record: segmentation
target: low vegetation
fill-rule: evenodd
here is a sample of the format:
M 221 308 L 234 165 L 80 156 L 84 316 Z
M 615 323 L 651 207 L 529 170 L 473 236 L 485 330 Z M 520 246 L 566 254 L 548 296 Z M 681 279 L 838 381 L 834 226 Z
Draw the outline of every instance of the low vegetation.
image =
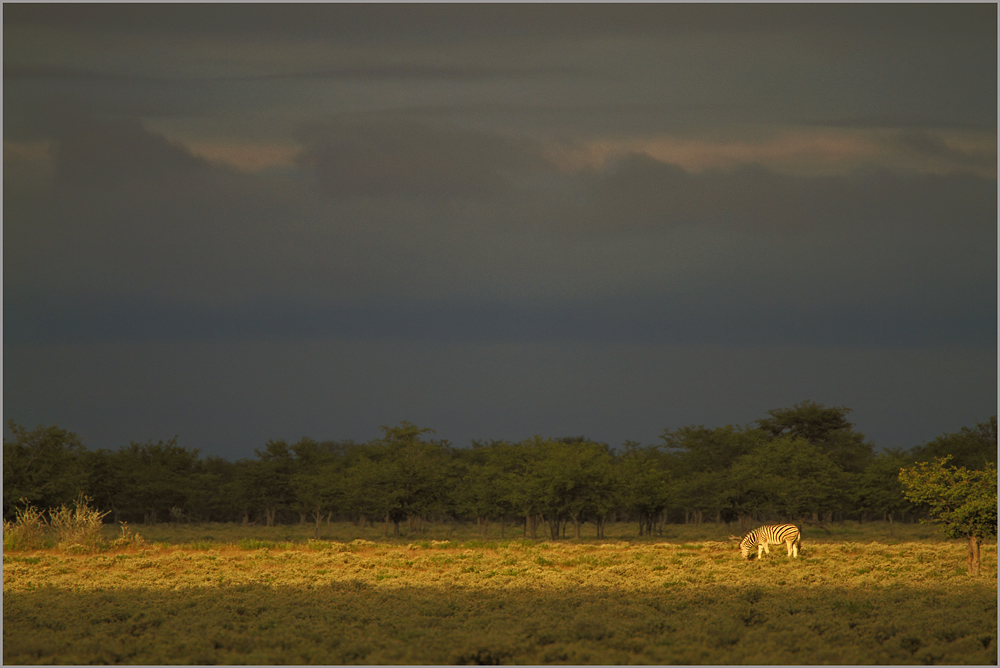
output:
M 17 509 L 14 521 L 3 521 L 3 541 L 4 551 L 12 551 L 36 549 L 47 547 L 56 547 L 63 551 L 82 553 L 125 547 L 142 544 L 144 540 L 125 523 L 119 525 L 117 537 L 108 537 L 108 528 L 104 523 L 104 518 L 110 513 L 97 510 L 90 505 L 90 499 L 82 495 L 73 504 L 51 509 L 46 513 L 26 503 Z
M 928 525 L 876 524 L 847 523 L 805 528 L 801 559 L 789 559 L 779 550 L 759 561 L 742 561 L 725 525 L 666 525 L 663 535 L 638 537 L 636 524 L 608 525 L 601 540 L 594 529 L 581 539 L 538 541 L 496 532 L 484 539 L 476 526 L 427 526 L 425 531 L 385 541 L 377 531 L 339 522 L 324 527 L 324 540 L 314 540 L 312 526 L 247 527 L 218 524 L 151 527 L 144 543 L 113 546 L 111 527 L 105 527 L 104 549 L 83 553 L 61 547 L 4 549 L 4 663 L 256 664 L 685 663 L 737 664 L 898 663 L 993 664 L 997 657 L 997 542 L 983 543 L 980 576 L 967 574 L 964 543 L 947 540 Z
M 868 664 L 897 663 L 996 664 L 997 655 L 996 418 L 906 452 L 878 453 L 846 419 L 847 410 L 805 402 L 743 427 L 690 427 L 664 432 L 662 446 L 626 443 L 619 451 L 581 437 L 478 444 L 466 449 L 423 438 L 429 431 L 404 422 L 368 444 L 269 441 L 253 461 L 226 462 L 168 443 L 131 444 L 118 452 L 87 451 L 74 435 L 54 426 L 31 431 L 10 422 L 15 441 L 4 441 L 3 659 L 5 663 L 253 664 L 618 664 Z M 759 560 L 744 561 L 729 534 L 791 518 L 803 527 L 800 559 L 787 558 L 781 548 Z M 909 520 L 935 519 L 945 530 Z M 140 537 L 124 521 L 142 522 Z

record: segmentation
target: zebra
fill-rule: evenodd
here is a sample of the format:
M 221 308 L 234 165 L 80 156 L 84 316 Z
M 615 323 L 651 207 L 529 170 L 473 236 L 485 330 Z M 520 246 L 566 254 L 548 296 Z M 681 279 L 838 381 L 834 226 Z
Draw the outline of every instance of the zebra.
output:
M 761 558 L 763 552 L 770 554 L 769 544 L 779 545 L 785 543 L 789 557 L 798 558 L 798 552 L 801 545 L 801 533 L 796 525 L 788 524 L 780 525 L 767 525 L 756 528 L 745 535 L 738 543 L 743 559 L 749 559 L 754 547 L 757 547 L 757 559 Z

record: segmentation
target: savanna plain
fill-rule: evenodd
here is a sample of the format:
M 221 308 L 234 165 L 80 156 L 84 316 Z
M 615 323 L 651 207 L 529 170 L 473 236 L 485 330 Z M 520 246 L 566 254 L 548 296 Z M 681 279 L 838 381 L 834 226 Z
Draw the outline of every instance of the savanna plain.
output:
M 5 664 L 59 663 L 194 664 L 678 664 L 997 664 L 997 542 L 984 543 L 980 576 L 967 574 L 964 543 L 946 539 L 927 525 L 845 522 L 823 529 L 805 526 L 800 559 L 787 558 L 784 546 L 775 546 L 759 561 L 743 561 L 725 525 L 666 525 L 658 535 L 636 537 L 636 525 L 609 525 L 602 539 L 529 540 L 516 529 L 484 536 L 475 528 L 427 524 L 420 533 L 386 539 L 379 527 L 362 529 L 349 523 L 327 525 L 317 541 L 310 526 L 245 527 L 233 524 L 163 525 L 137 528 L 146 542 L 89 553 L 56 548 L 3 553 L 3 658 Z

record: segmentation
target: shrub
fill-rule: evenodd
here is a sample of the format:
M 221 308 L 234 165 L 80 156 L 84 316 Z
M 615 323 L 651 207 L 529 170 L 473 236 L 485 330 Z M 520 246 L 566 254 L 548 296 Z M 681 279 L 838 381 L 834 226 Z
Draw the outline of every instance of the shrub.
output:
M 139 546 L 146 543 L 142 536 L 136 533 L 128 526 L 127 522 L 122 522 L 119 528 L 120 532 L 119 536 L 111 543 L 112 547 L 126 547 Z
M 14 522 L 3 521 L 3 551 L 13 551 L 37 549 L 44 547 L 47 526 L 42 511 L 35 508 L 22 499 L 25 504 L 25 508 L 15 511 L 15 518 Z
M 89 506 L 89 498 L 82 494 L 74 503 L 72 508 L 66 505 L 49 511 L 50 519 L 50 526 L 55 535 L 55 539 L 58 546 L 68 551 L 77 552 L 94 550 L 104 546 L 105 542 L 103 538 L 103 519 L 110 511 L 102 512 Z

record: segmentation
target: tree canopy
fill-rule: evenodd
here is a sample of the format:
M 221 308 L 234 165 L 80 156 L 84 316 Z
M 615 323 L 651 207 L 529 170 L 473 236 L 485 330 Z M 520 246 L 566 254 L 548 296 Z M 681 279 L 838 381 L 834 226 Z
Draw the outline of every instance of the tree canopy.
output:
M 519 442 L 492 441 L 463 448 L 432 438 L 433 430 L 406 422 L 381 428 L 381 436 L 368 442 L 270 439 L 254 450 L 254 457 L 232 462 L 180 446 L 176 440 L 130 444 L 116 451 L 86 449 L 75 434 L 56 426 L 27 429 L 11 421 L 12 440 L 4 439 L 4 516 L 10 518 L 22 498 L 39 508 L 54 508 L 84 493 L 117 521 L 206 521 L 313 522 L 318 537 L 322 519 L 350 519 L 360 524 L 381 523 L 386 534 L 406 521 L 414 531 L 428 518 L 477 522 L 484 533 L 496 522 L 503 533 L 509 521 L 523 524 L 525 536 L 535 537 L 538 527 L 546 525 L 552 538 L 578 534 L 583 523 L 595 523 L 599 537 L 607 520 L 638 522 L 640 535 L 654 534 L 666 522 L 739 522 L 741 530 L 753 522 L 883 518 L 893 521 L 931 507 L 904 495 L 900 469 L 913 468 L 926 453 L 953 450 L 967 461 L 979 461 L 996 432 L 996 417 L 955 434 L 946 434 L 911 451 L 877 452 L 847 419 L 848 409 L 804 402 L 788 409 L 775 409 L 751 425 L 711 427 L 696 425 L 664 430 L 659 444 L 628 442 L 617 448 L 584 437 L 548 438 L 537 435 Z
M 990 463 L 981 471 L 947 465 L 951 457 L 945 456 L 930 462 L 918 462 L 913 467 L 901 469 L 899 479 L 903 486 L 905 495 L 911 502 L 924 504 L 928 507 L 934 522 L 941 524 L 946 534 L 953 538 L 966 538 L 969 542 L 969 573 L 979 574 L 980 546 L 983 539 L 997 536 L 997 467 Z

